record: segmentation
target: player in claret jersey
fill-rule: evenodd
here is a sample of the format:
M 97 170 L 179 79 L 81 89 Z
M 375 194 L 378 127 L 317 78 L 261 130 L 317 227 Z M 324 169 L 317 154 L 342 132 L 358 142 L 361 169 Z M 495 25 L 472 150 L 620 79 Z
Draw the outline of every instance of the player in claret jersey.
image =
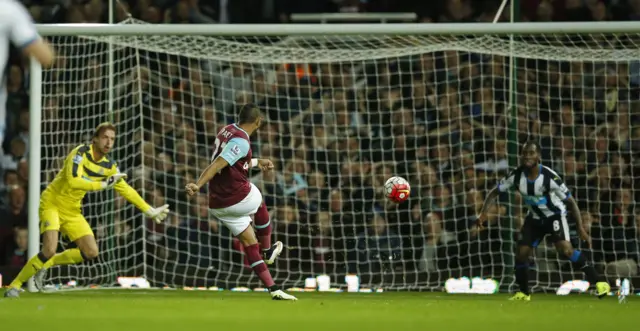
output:
M 207 182 L 209 191 L 209 207 L 212 215 L 226 225 L 245 247 L 245 253 L 252 268 L 269 290 L 274 300 L 297 300 L 294 296 L 287 294 L 276 286 L 266 264 L 272 264 L 283 249 L 283 244 L 279 241 L 271 246 L 271 226 L 267 209 L 260 192 L 248 179 L 248 172 L 250 167 L 259 167 L 264 171 L 268 171 L 274 167 L 270 160 L 252 158 L 250 143 L 250 135 L 260 127 L 263 117 L 261 112 L 255 105 L 247 104 L 240 110 L 238 123 L 229 125 L 223 128 L 216 137 L 211 164 L 205 169 L 196 183 L 191 183 L 186 186 L 187 195 L 194 196 Z M 260 241 L 251 226 L 252 217 Z

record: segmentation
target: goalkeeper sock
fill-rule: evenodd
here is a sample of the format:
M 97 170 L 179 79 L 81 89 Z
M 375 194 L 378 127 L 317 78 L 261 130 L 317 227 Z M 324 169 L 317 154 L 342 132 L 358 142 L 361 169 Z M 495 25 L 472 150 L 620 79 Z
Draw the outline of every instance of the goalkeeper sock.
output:
M 254 222 L 257 234 L 258 239 L 262 250 L 267 250 L 271 248 L 271 235 L 272 229 L 266 204 L 263 201 L 261 205 L 257 211 L 254 216 Z
M 529 286 L 528 282 L 529 282 L 528 276 L 529 272 L 529 265 L 526 263 L 516 263 L 515 269 L 515 273 L 516 281 L 518 284 L 521 292 L 527 295 L 529 295 Z
M 60 265 L 64 265 L 75 264 L 80 263 L 86 260 L 84 255 L 79 249 L 76 248 L 72 249 L 68 249 L 62 252 L 57 254 L 49 260 L 44 264 L 44 268 L 49 268 L 53 266 Z
M 41 252 L 35 256 L 30 259 L 25 265 L 20 272 L 9 286 L 13 288 L 20 289 L 24 283 L 30 279 L 34 275 L 46 264 L 49 259 Z
M 253 244 L 245 247 L 245 252 L 251 267 L 256 274 L 267 288 L 272 288 L 275 284 L 269 271 L 261 256 L 260 251 L 258 244 Z
M 583 271 L 588 282 L 593 285 L 603 280 L 598 274 L 595 269 L 594 266 L 589 264 L 585 256 L 578 250 L 574 250 L 573 254 L 569 258 L 575 267 Z

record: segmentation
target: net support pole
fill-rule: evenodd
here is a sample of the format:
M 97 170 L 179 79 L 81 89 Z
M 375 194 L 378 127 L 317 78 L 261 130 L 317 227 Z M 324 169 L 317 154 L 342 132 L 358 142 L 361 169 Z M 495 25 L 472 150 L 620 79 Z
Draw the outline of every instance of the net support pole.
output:
M 109 37 L 107 56 L 108 54 L 108 76 L 107 74 L 108 82 L 108 91 L 107 102 L 108 120 L 115 125 L 117 125 L 114 121 L 114 67 L 114 36 Z M 109 239 L 107 243 L 110 252 L 114 252 L 115 243 L 112 241 L 115 234 L 115 226 L 113 213 L 117 212 L 114 203 L 112 202 L 108 219 L 108 224 L 105 225 L 107 230 Z M 110 25 L 114 23 L 114 14 L 115 0 L 108 0 L 108 22 Z M 113 190 L 109 190 L 108 195 L 111 202 L 115 196 Z M 115 261 L 116 257 L 112 255 L 113 256 L 107 256 L 107 261 Z M 119 275 L 114 275 L 114 283 L 118 276 Z
M 42 68 L 39 62 L 35 58 L 30 58 L 30 102 L 29 106 L 30 112 L 29 135 L 28 198 L 28 256 L 31 257 L 37 255 L 40 249 L 40 239 L 39 218 L 38 214 L 40 194 L 41 150 L 41 139 L 42 95 Z M 32 277 L 28 283 L 28 289 L 31 293 L 36 291 Z
M 509 104 L 510 108 L 507 143 L 508 144 L 509 166 L 513 168 L 517 166 L 518 158 L 517 156 L 518 152 L 518 124 L 517 120 L 518 116 L 517 109 L 517 65 L 514 53 L 514 34 L 509 34 L 510 45 L 509 54 L 509 75 L 510 79 L 509 90 Z M 510 194 L 509 201 L 508 222 L 502 227 L 501 236 L 502 242 L 508 246 L 503 248 L 504 266 L 506 269 L 505 276 L 509 275 L 503 283 L 510 286 L 514 283 L 514 279 L 512 279 L 514 263 L 515 244 L 511 238 L 516 224 L 514 218 L 516 213 L 515 202 L 515 194 Z M 510 13 L 510 23 L 512 24 L 520 20 L 520 0 L 511 0 Z
M 146 244 L 147 234 L 146 219 L 144 219 L 141 225 L 142 229 L 141 233 L 142 239 L 142 277 L 147 279 L 147 257 Z M 142 100 L 143 96 L 143 88 L 141 79 L 142 75 L 141 68 L 140 50 L 137 46 L 135 49 L 135 55 L 136 63 L 135 69 L 138 77 L 137 81 L 137 91 L 139 99 Z M 139 127 L 141 131 L 141 139 L 143 143 L 147 140 L 145 139 L 144 118 L 144 107 L 142 102 L 139 102 L 139 110 L 140 120 Z M 141 176 L 141 177 L 141 182 L 140 193 L 142 197 L 146 197 L 145 175 Z M 146 172 L 144 160 L 146 156 L 143 148 L 140 148 L 141 158 L 142 161 L 140 166 L 144 175 Z
M 113 36 L 109 37 L 108 50 L 108 104 L 109 120 L 113 122 L 113 104 L 114 94 L 113 90 L 114 84 L 114 57 L 113 40 Z M 109 0 L 108 14 L 109 18 L 108 20 L 109 24 L 113 24 L 114 14 L 114 0 Z

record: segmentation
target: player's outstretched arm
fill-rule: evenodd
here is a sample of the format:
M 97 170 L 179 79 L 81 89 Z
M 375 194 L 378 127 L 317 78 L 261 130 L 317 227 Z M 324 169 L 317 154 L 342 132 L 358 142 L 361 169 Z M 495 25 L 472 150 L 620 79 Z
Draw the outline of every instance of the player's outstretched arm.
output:
M 487 218 L 487 211 L 490 206 L 494 203 L 495 199 L 499 196 L 500 192 L 499 188 L 497 187 L 496 187 L 489 192 L 484 202 L 479 215 L 477 221 L 476 221 L 478 228 L 483 229 L 484 227 L 484 223 L 486 222 Z
M 30 15 L 24 7 L 18 2 L 10 2 L 3 4 L 4 8 L 10 15 L 8 15 L 12 21 L 9 25 L 11 41 L 17 48 L 21 49 L 24 55 L 35 58 L 43 67 L 47 68 L 53 65 L 55 58 L 54 51 L 50 44 L 43 40 L 38 33 L 33 21 Z
M 207 183 L 217 174 L 223 169 L 229 165 L 229 162 L 223 157 L 217 157 L 202 173 L 196 183 L 191 183 L 187 184 L 186 189 L 188 195 L 191 196 L 195 195 L 200 189 L 203 186 Z
M 487 215 L 486 214 L 488 209 L 501 192 L 506 192 L 514 187 L 514 185 L 517 169 L 511 171 L 508 175 L 500 180 L 497 186 L 489 192 L 482 207 L 480 214 L 476 222 L 478 228 L 482 230 L 487 219 Z
M 591 239 L 589 235 L 584 228 L 582 224 L 581 213 L 580 208 L 561 178 L 556 174 L 550 183 L 550 191 L 554 194 L 559 198 L 564 201 L 569 210 L 572 214 L 576 222 L 577 228 L 578 233 L 581 239 L 587 243 L 588 247 L 591 247 Z
M 565 200 L 565 202 L 572 214 L 576 222 L 577 230 L 579 235 L 581 239 L 587 243 L 589 248 L 591 247 L 591 239 L 589 235 L 586 231 L 583 225 L 580 208 L 575 200 L 572 196 L 568 196 Z
M 154 208 L 149 205 L 139 194 L 136 190 L 129 185 L 126 181 L 122 180 L 113 186 L 115 190 L 128 201 L 133 204 L 148 217 L 159 223 L 164 220 L 167 216 L 169 212 L 169 206 L 170 205 L 166 204 L 160 207 Z
M 23 49 L 23 53 L 28 56 L 36 59 L 40 63 L 43 68 L 49 68 L 53 65 L 55 57 L 54 52 L 52 48 L 49 43 L 41 39 L 40 38 Z

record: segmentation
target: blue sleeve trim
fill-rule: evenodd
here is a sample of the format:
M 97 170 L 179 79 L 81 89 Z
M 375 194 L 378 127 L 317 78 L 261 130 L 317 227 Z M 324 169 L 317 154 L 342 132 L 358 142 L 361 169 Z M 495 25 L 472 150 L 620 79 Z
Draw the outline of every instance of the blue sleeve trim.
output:
M 38 40 L 39 40 L 39 36 L 37 35 L 24 42 L 20 45 L 16 45 L 17 48 L 21 50 L 29 46 Z
M 250 148 L 248 141 L 244 139 L 238 138 L 232 138 L 226 145 L 220 156 L 230 164 L 228 165 L 233 165 L 238 161 L 248 155 Z

